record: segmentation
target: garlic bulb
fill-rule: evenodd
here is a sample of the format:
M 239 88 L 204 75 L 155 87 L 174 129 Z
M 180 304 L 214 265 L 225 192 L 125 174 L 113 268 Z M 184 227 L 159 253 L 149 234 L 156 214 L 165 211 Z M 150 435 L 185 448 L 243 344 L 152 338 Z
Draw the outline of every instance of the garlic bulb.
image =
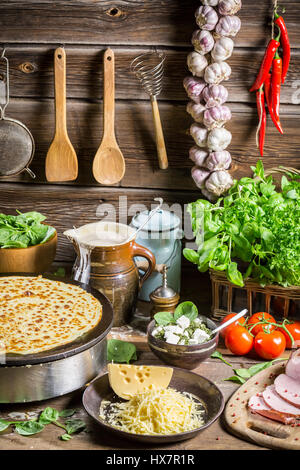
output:
M 205 160 L 202 165 L 206 168 L 211 171 L 222 170 L 227 170 L 230 166 L 232 161 L 231 156 L 229 152 L 225 150 L 221 151 L 219 151 L 210 153 Z
M 232 138 L 232 134 L 227 130 L 224 128 L 216 128 L 212 130 L 211 130 L 208 135 L 206 141 L 207 147 L 212 151 L 221 151 L 226 149 L 231 142 Z
M 210 130 L 217 128 L 223 127 L 225 123 L 231 119 L 231 113 L 230 109 L 226 106 L 216 106 L 206 110 L 204 113 L 203 120 L 203 124 Z
M 191 101 L 191 102 L 188 103 L 186 109 L 187 111 L 193 118 L 197 123 L 201 123 L 203 122 L 204 112 L 206 109 L 204 105 L 195 103 Z
M 204 75 L 204 71 L 206 68 L 208 64 L 208 62 L 205 56 L 195 51 L 193 51 L 188 55 L 187 60 L 187 64 L 190 71 L 193 75 L 199 77 L 203 77 Z
M 199 104 L 202 98 L 202 93 L 204 89 L 206 86 L 206 84 L 204 80 L 200 78 L 189 76 L 188 76 L 184 79 L 183 83 L 184 87 L 189 98 L 193 101 Z
M 237 16 L 224 16 L 222 17 L 221 17 L 216 27 L 215 32 L 220 36 L 226 36 L 224 37 L 230 36 L 235 37 L 236 35 L 239 31 L 241 27 L 241 21 L 239 17 Z
M 218 10 L 220 14 L 225 16 L 230 15 L 234 15 L 241 9 L 242 5 L 242 4 L 241 0 L 220 0 L 218 4 Z
M 204 30 L 212 31 L 215 27 L 218 22 L 218 15 L 215 10 L 215 9 L 210 6 L 201 6 L 195 11 L 196 22 L 199 27 Z
M 219 2 L 219 0 L 202 0 L 203 5 L 213 6 L 217 6 Z
M 208 153 L 207 151 L 203 150 L 196 146 L 194 146 L 190 149 L 189 154 L 189 158 L 199 167 L 206 166 L 204 163 L 209 154 Z
M 208 170 L 203 169 L 196 166 L 194 166 L 191 171 L 191 174 L 194 181 L 197 187 L 200 188 L 200 189 L 205 187 L 205 182 L 208 177 L 209 177 L 210 173 Z
M 224 80 L 228 80 L 231 74 L 231 67 L 225 62 L 216 62 L 206 67 L 204 75 L 204 80 L 209 84 L 218 84 L 222 81 Z
M 212 107 L 221 105 L 227 101 L 228 97 L 228 90 L 222 85 L 217 85 L 213 84 L 208 86 L 203 89 L 201 97 L 202 97 L 206 104 L 206 108 L 210 108 Z
M 204 147 L 206 146 L 208 134 L 208 130 L 204 127 L 199 125 L 200 124 L 193 123 L 190 128 L 190 133 L 193 138 L 198 146 L 200 147 Z
M 205 188 L 201 188 L 201 191 L 204 197 L 206 197 L 210 202 L 214 203 L 217 201 L 218 197 L 215 195 L 211 193 Z
M 200 53 L 201 54 L 206 54 L 210 52 L 213 49 L 215 42 L 212 35 L 209 31 L 201 30 L 195 30 L 192 36 L 192 43 L 196 51 Z
M 211 55 L 215 61 L 219 62 L 227 60 L 232 54 L 234 46 L 234 44 L 233 40 L 228 37 L 221 37 L 221 38 L 217 40 L 212 51 Z
M 205 182 L 205 188 L 211 193 L 217 196 L 219 196 L 228 190 L 233 185 L 233 181 L 230 175 L 227 171 L 223 170 L 218 171 L 212 172 Z

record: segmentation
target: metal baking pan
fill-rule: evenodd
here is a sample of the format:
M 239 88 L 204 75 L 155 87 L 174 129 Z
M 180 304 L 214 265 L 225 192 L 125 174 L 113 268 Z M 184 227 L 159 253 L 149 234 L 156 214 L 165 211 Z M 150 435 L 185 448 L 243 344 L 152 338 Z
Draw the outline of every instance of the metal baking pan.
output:
M 46 351 L 35 354 L 22 355 L 12 354 L 6 354 L 5 363 L 0 366 L 0 403 L 14 403 L 38 401 L 52 398 L 66 394 L 82 387 L 102 371 L 106 365 L 106 338 L 113 324 L 113 311 L 111 303 L 103 294 L 87 285 L 74 281 L 69 281 L 53 276 L 42 276 L 45 278 L 71 284 L 77 285 L 91 294 L 101 302 L 103 309 L 102 318 L 99 324 L 89 332 L 71 343 Z M 35 276 L 35 274 L 23 274 L 17 273 L 9 276 Z M 8 277 L 5 273 L 0 277 Z

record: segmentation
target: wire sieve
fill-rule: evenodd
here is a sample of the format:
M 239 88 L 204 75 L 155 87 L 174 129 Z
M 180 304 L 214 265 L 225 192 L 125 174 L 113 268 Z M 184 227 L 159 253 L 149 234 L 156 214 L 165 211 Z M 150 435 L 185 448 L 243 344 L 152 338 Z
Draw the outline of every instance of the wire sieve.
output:
M 33 179 L 37 176 L 28 168 L 33 158 L 35 150 L 35 145 L 33 137 L 31 133 L 25 125 L 19 121 L 5 116 L 5 111 L 9 103 L 9 63 L 7 58 L 5 55 L 5 50 L 4 48 L 0 57 L 0 62 L 4 62 L 6 71 L 3 77 L 5 88 L 5 94 L 4 103 L 0 105 L 0 178 L 4 177 L 15 176 L 26 170 Z
M 157 50 L 142 54 L 135 58 L 131 63 L 131 70 L 136 76 L 140 82 L 145 92 L 150 96 L 155 127 L 157 152 L 158 152 L 159 166 L 162 169 L 168 169 L 168 160 L 162 127 L 157 100 L 157 98 L 161 92 L 163 87 L 164 67 L 166 56 L 162 53 L 155 51 Z

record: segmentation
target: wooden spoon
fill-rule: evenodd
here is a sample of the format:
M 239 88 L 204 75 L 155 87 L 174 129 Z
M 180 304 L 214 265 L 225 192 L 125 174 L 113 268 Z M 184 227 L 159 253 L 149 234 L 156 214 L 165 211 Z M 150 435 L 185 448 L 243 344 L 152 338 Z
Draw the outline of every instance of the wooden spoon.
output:
M 46 157 L 46 177 L 48 181 L 52 182 L 71 181 L 76 179 L 78 175 L 78 162 L 76 154 L 68 136 L 66 120 L 66 56 L 64 48 L 60 48 L 55 49 L 54 58 L 55 88 L 56 129 L 54 138 L 51 144 Z
M 93 174 L 95 178 L 100 184 L 111 185 L 118 183 L 123 178 L 125 171 L 125 160 L 116 140 L 114 126 L 115 104 L 114 56 L 112 49 L 106 49 L 104 56 L 104 92 L 103 99 L 104 103 L 103 132 L 103 136 L 101 144 L 95 156 L 93 164 Z

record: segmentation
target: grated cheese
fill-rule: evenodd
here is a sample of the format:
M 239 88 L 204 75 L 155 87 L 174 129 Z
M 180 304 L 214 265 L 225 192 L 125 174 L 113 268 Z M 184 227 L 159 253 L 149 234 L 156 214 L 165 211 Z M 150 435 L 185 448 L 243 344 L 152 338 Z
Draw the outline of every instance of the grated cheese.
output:
M 100 418 L 108 424 L 120 430 L 127 432 L 136 434 L 159 435 L 175 434 L 190 431 L 200 427 L 204 424 L 203 413 L 204 415 L 204 408 L 202 404 L 194 398 L 191 394 L 179 392 L 171 388 L 165 389 L 151 390 L 136 395 L 127 402 L 115 403 L 106 400 L 101 403 L 100 412 Z

